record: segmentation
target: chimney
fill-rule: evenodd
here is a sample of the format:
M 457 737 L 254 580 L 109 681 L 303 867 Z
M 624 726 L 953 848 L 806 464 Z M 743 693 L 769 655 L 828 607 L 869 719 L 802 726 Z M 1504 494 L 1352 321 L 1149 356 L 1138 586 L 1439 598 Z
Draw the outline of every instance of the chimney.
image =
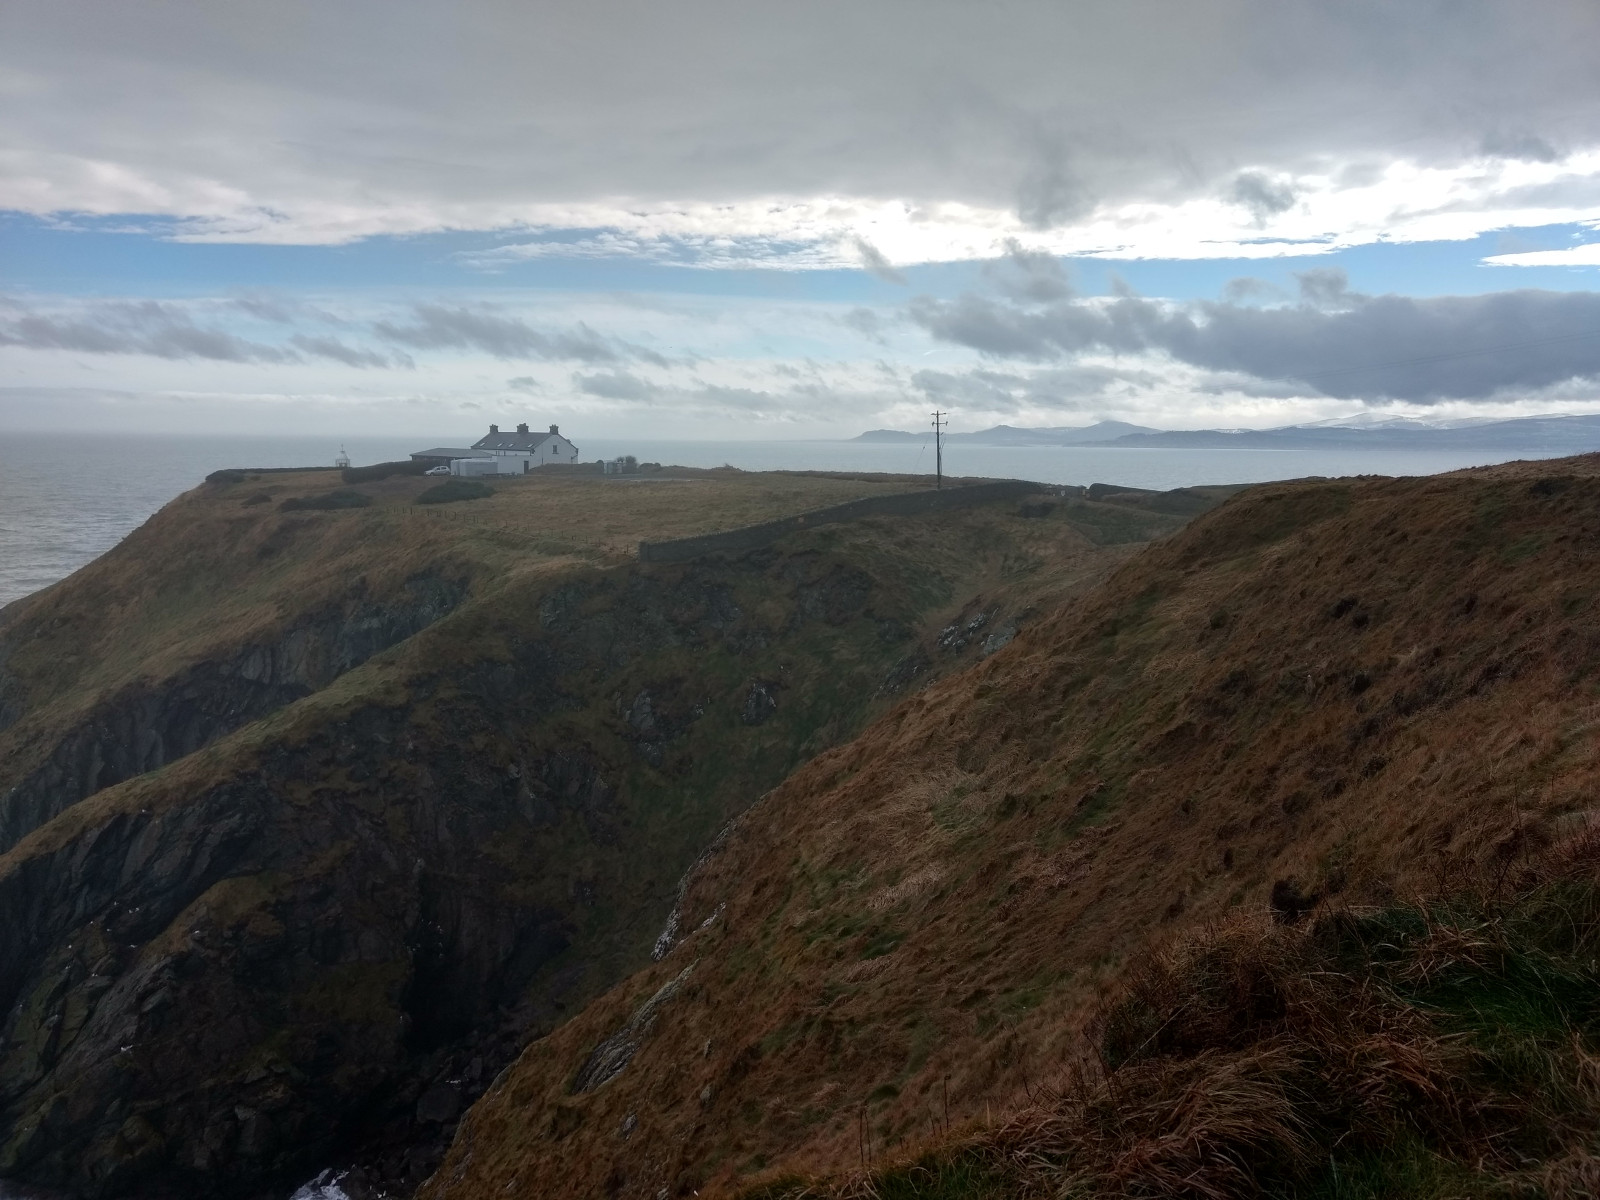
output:
M 522 423 L 517 426 L 517 433 L 526 435 L 530 429 L 526 423 Z
M 558 426 L 554 424 L 549 426 L 549 433 L 552 435 L 558 435 L 559 433 Z
M 489 431 L 490 435 L 499 433 L 499 429 L 497 424 L 491 424 L 489 427 Z

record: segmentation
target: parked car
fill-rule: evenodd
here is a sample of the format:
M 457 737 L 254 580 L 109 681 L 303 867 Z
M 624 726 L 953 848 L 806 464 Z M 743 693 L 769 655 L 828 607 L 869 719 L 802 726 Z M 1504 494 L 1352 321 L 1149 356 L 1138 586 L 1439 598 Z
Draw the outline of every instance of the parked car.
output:
M 438 476 L 451 474 L 451 468 L 447 465 L 440 465 L 423 472 L 428 476 Z

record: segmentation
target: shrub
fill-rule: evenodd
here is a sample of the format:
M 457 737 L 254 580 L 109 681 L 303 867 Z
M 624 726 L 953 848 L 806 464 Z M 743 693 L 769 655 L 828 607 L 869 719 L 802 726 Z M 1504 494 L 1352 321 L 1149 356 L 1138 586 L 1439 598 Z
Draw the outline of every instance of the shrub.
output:
M 416 499 L 417 504 L 441 504 L 489 497 L 494 494 L 494 489 L 486 484 L 471 480 L 452 479 L 430 488 L 421 493 Z
M 311 497 L 292 497 L 279 504 L 280 511 L 312 510 L 338 510 L 362 508 L 372 505 L 372 498 L 362 493 L 345 490 L 338 490 L 333 492 Z

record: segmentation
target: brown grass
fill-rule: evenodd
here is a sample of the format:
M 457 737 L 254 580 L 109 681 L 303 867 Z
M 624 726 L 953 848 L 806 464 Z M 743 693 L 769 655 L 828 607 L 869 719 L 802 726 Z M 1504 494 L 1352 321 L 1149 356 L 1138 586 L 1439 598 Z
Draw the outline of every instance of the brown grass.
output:
M 885 1165 L 831 1179 L 795 1180 L 752 1188 L 750 1198 L 876 1200 L 889 1195 L 1177 1197 L 1212 1200 L 1261 1195 L 1592 1195 L 1597 1162 L 1591 1150 L 1600 1126 L 1600 967 L 1600 840 L 1585 833 L 1509 876 L 1480 868 L 1471 890 L 1384 910 L 1335 909 L 1300 927 L 1240 913 L 1137 958 L 1103 1001 L 1075 1060 L 1003 1122 L 975 1132 L 939 1137 Z
M 616 989 L 525 1055 L 475 1111 L 427 1196 L 724 1194 L 785 1172 L 823 1177 L 909 1152 L 936 1131 L 1024 1109 L 1076 1054 L 1105 985 L 1154 940 L 1216 926 L 1220 996 L 1249 996 L 1251 945 L 1286 954 L 1299 936 L 1229 916 L 1334 903 L 1391 904 L 1396 896 L 1449 893 L 1452 877 L 1526 839 L 1548 838 L 1593 804 L 1600 648 L 1600 480 L 1593 459 L 1510 466 L 1431 479 L 1287 485 L 1248 492 L 1132 561 L 1092 596 L 1069 603 L 990 661 L 907 700 L 853 743 L 817 758 L 768 797 L 689 889 L 684 928 L 720 914 L 661 964 Z M 1192 1098 L 1233 1093 L 1282 1118 L 1249 1126 L 1290 1163 L 1301 1161 L 1295 1099 L 1322 1068 L 1262 1039 L 1226 1067 L 1232 1093 L 1206 1074 L 1211 1059 L 1150 1058 L 1118 1068 Z M 1374 1087 L 1375 1103 L 1442 1095 L 1442 1121 L 1467 1119 L 1448 1088 L 1449 1038 L 1430 1059 L 1405 1056 L 1414 1018 L 1386 1007 L 1378 1025 L 1342 1025 L 1355 1088 Z M 565 1095 L 575 1065 L 647 995 L 692 957 L 702 964 L 627 1071 L 593 1094 Z M 1187 1139 L 1106 1143 L 1168 1181 L 1211 1142 Z M 1311 975 L 1295 1000 L 1306 1021 L 1335 1018 L 1350 997 Z M 1210 1188 L 1245 1178 L 1265 1151 L 1243 1143 L 1217 1160 Z M 1417 971 L 1476 951 L 1441 936 L 1412 961 Z M 1582 1177 L 1582 1158 L 1550 1158 L 1547 1169 Z

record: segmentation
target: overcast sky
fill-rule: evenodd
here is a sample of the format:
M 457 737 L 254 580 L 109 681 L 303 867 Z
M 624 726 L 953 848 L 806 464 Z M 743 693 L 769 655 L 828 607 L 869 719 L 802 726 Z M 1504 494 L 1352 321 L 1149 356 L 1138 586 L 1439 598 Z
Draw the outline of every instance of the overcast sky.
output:
M 1374 411 L 1451 416 L 1600 411 L 1600 4 L 1551 0 L 968 2 L 378 2 L 0 1 L 0 431 L 91 421 L 110 429 L 280 431 L 288 413 L 304 429 L 466 437 L 488 420 L 554 422 L 592 437 L 850 436 L 872 426 L 922 427 L 933 404 L 952 409 L 954 429 L 1125 420 L 1168 427 L 1273 425 Z

